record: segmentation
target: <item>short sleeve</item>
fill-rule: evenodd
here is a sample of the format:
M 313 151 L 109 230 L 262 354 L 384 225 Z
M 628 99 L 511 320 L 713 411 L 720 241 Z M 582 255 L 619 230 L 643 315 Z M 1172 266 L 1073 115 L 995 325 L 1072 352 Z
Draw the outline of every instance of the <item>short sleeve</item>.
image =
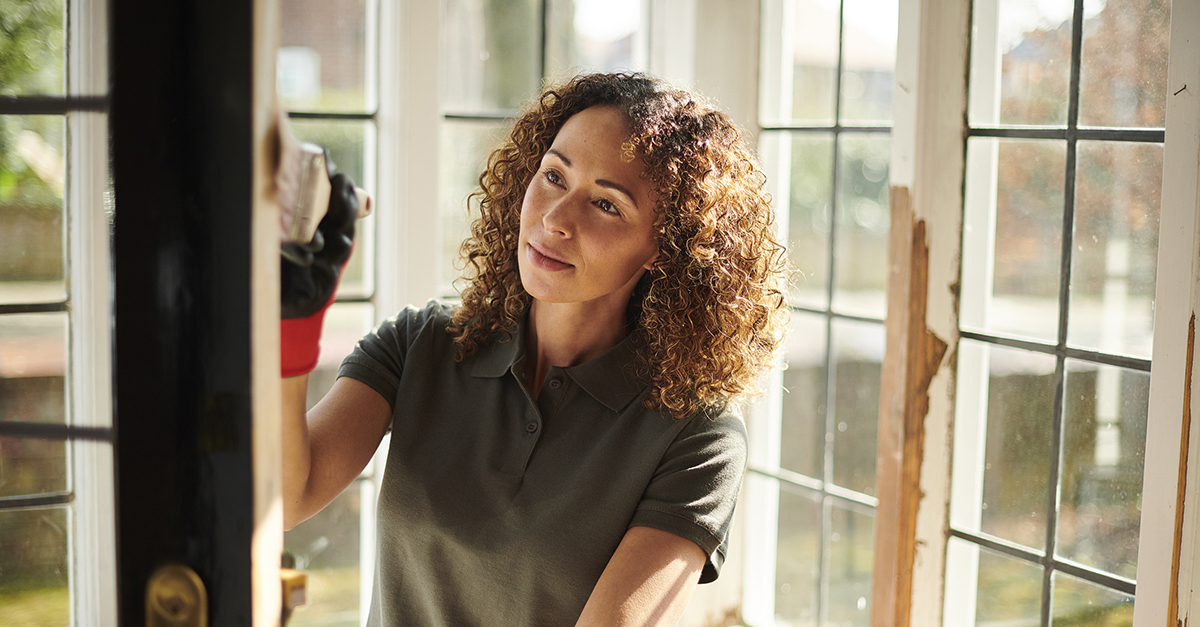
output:
M 634 514 L 630 526 L 646 526 L 669 532 L 694 542 L 706 553 L 707 560 L 700 578 L 701 584 L 715 580 L 724 561 L 730 525 L 746 467 L 747 436 L 743 423 L 735 413 L 728 411 L 714 418 L 702 415 L 693 416 L 666 451 Z
M 406 358 L 410 348 L 421 334 L 444 330 L 450 319 L 452 308 L 436 301 L 430 301 L 423 310 L 409 306 L 394 317 L 384 321 L 377 328 L 360 339 L 353 350 L 343 361 L 338 372 L 338 377 L 349 377 L 368 385 L 394 406 Z

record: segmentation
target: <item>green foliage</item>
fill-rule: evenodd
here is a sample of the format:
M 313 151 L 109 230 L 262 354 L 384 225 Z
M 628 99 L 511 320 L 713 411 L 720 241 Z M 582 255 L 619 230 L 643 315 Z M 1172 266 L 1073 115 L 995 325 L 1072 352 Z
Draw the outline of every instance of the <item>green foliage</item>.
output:
M 0 0 L 0 94 L 8 95 L 58 92 L 62 91 L 63 71 L 63 3 L 58 0 Z

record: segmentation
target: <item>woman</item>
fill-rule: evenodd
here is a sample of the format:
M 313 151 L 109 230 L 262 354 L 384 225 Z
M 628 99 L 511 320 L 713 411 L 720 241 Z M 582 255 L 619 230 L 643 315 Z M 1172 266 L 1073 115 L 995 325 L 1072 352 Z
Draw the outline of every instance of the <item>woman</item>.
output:
M 745 433 L 735 407 L 771 362 L 785 321 L 782 247 L 776 242 L 762 176 L 729 117 L 687 94 L 638 74 L 585 75 L 545 92 L 517 121 L 507 142 L 493 153 L 472 202 L 480 212 L 463 247 L 467 271 L 461 306 L 410 307 L 363 339 L 344 362 L 331 392 L 304 417 L 305 376 L 285 379 L 285 517 L 289 528 L 324 507 L 358 475 L 389 428 L 393 436 L 379 502 L 379 553 L 371 625 L 670 625 L 677 621 L 696 583 L 716 578 L 745 462 Z

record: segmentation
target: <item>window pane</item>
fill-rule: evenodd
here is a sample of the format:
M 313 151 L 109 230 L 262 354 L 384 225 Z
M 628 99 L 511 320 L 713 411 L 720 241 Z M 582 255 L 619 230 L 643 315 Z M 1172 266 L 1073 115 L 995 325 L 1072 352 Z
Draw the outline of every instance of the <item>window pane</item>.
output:
M 368 145 L 374 133 L 374 124 L 370 122 L 320 121 L 294 119 L 290 122 L 298 139 L 315 143 L 325 147 L 336 167 L 336 171 L 347 175 L 360 187 L 368 186 L 366 165 L 374 160 L 375 154 L 368 154 Z M 373 290 L 372 279 L 367 269 L 372 262 L 374 254 L 372 233 L 373 219 L 369 217 L 357 223 L 354 249 L 338 288 L 338 296 L 369 296 Z
M 1044 547 L 1050 472 L 1054 387 L 1053 374 L 1055 366 L 1054 357 L 999 347 L 992 347 L 990 361 L 982 522 L 984 532 L 1034 548 Z
M 374 327 L 374 308 L 372 304 L 358 303 L 334 303 L 327 312 L 320 341 L 320 353 L 317 368 L 310 374 L 307 397 L 307 406 L 311 409 L 331 388 L 337 377 L 337 371 L 343 359 L 352 351 L 359 339 Z
M 61 0 L 0 0 L 0 14 L 4 14 L 3 23 L 4 37 L 0 38 L 0 95 L 10 96 L 23 95 L 60 94 L 64 92 L 64 56 L 65 52 L 64 7 L 66 3 Z
M 823 309 L 828 305 L 828 260 L 833 181 L 833 136 L 826 133 L 763 133 L 760 143 L 760 153 L 769 172 L 780 172 L 773 164 L 785 164 L 781 175 L 787 177 L 786 190 L 788 201 L 788 254 L 796 273 L 791 290 L 792 303 Z
M 1165 123 L 1165 114 L 1169 37 L 1170 3 L 1152 0 L 1106 0 L 1106 2 L 1088 2 L 1084 4 L 1086 24 L 1083 36 L 1080 83 L 1080 124 L 1089 126 L 1162 127 Z M 1087 9 L 1102 7 L 1094 16 Z
M 1152 345 L 1163 149 L 1161 144 L 1082 141 L 1077 144 L 1076 206 L 1068 342 L 1074 346 L 1107 352 L 1150 358 Z
M 827 379 L 826 362 L 826 320 L 824 316 L 795 311 L 791 317 L 791 327 L 787 336 L 786 357 L 787 367 L 783 372 L 783 382 L 781 439 L 782 445 L 780 465 L 784 468 L 820 480 L 824 479 L 825 407 Z
M 1058 335 L 1058 298 L 1061 267 L 1062 215 L 1066 149 L 1066 142 L 1031 140 L 999 140 L 988 138 L 972 138 L 968 141 L 963 250 L 962 327 L 1055 342 Z
M 870 495 L 875 495 L 875 474 L 881 369 L 881 361 L 884 350 L 884 328 L 882 324 L 857 322 L 835 319 L 833 323 L 833 350 L 836 393 L 833 411 L 833 482 L 837 485 Z
M 1054 585 L 1051 626 L 1072 627 L 1080 625 L 1115 626 L 1133 626 L 1134 597 L 1058 572 L 1053 573 Z
M 0 437 L 0 497 L 21 496 L 66 491 L 66 447 L 65 442 L 35 439 Z
M 832 509 L 832 524 L 829 572 L 829 593 L 827 617 L 827 624 L 848 627 L 868 627 L 870 623 L 870 611 L 869 606 L 871 595 L 873 555 L 873 517 L 834 505 Z
M 970 123 L 974 125 L 1011 124 L 1066 124 L 1070 63 L 1072 0 L 1047 0 L 1036 2 L 1006 2 L 999 0 L 974 0 L 970 84 Z
M 841 121 L 878 122 L 890 122 L 892 118 L 894 72 L 898 25 L 898 2 L 894 0 L 845 0 L 844 12 L 843 67 L 841 79 Z
M 280 3 L 281 17 L 280 46 L 277 58 L 277 86 L 284 108 L 311 111 L 365 111 L 375 109 L 375 103 L 367 101 L 366 82 L 375 78 L 367 76 L 366 48 L 367 36 L 366 0 L 291 0 Z
M 501 142 L 509 127 L 507 124 L 467 122 L 456 122 L 448 120 L 441 125 L 441 165 L 440 180 L 444 186 L 440 195 L 442 205 L 441 210 L 443 232 L 442 283 L 448 293 L 452 293 L 450 286 L 461 275 L 458 266 L 458 256 L 460 245 L 469 233 L 469 220 L 476 218 L 478 213 L 467 215 L 467 196 L 478 187 L 478 178 L 485 168 L 488 156 Z
M 1132 579 L 1136 576 L 1150 377 L 1148 373 L 1069 360 L 1067 364 L 1064 446 L 1062 458 L 1062 484 L 1057 553 L 1065 558 Z
M 67 510 L 63 508 L 19 511 L 0 511 L 0 624 L 36 627 L 64 627 L 69 624 L 70 610 L 68 579 L 68 565 Z
M 64 119 L 59 116 L 0 116 L 0 304 L 19 303 L 60 302 L 66 299 L 64 242 L 65 232 L 63 201 L 65 176 Z
M 890 137 L 882 134 L 857 134 L 845 133 L 840 136 L 839 176 L 840 180 L 834 253 L 836 266 L 836 288 L 833 307 L 836 311 L 882 318 L 886 312 L 885 284 L 886 280 L 889 221 L 889 179 Z
M 1009 625 L 1036 626 L 1040 624 L 1040 608 L 1044 574 L 1039 566 L 986 550 L 956 538 L 951 538 L 949 542 L 945 600 L 946 606 L 946 625 L 963 625 L 992 626 Z
M 285 549 L 295 556 L 297 569 L 304 570 L 308 578 L 309 604 L 298 609 L 288 624 L 297 627 L 358 627 L 360 598 L 360 539 L 361 483 L 356 481 L 321 511 L 285 534 Z
M 547 27 L 546 58 L 547 63 L 546 76 L 552 78 L 564 78 L 582 71 L 588 72 L 645 69 L 645 43 L 643 19 L 643 0 L 548 0 L 549 19 Z
M 793 41 L 792 106 L 790 111 L 767 111 L 769 117 L 789 118 L 793 121 L 816 123 L 831 123 L 835 120 L 836 80 L 839 44 L 839 3 L 835 0 L 796 0 Z
M 821 509 L 819 503 L 783 482 L 779 482 L 779 517 L 776 571 L 775 614 L 779 624 L 795 627 L 814 627 L 818 626 L 821 564 Z
M 43 314 L 13 314 L 0 316 L 0 391 L 0 405 L 3 409 L 0 420 L 11 420 L 65 423 L 65 378 L 68 318 L 66 313 L 47 313 Z
M 449 0 L 444 2 L 443 43 L 442 105 L 447 111 L 469 113 L 491 112 L 517 109 L 538 90 L 540 78 L 540 56 L 538 34 L 541 30 L 539 2 L 535 0 Z

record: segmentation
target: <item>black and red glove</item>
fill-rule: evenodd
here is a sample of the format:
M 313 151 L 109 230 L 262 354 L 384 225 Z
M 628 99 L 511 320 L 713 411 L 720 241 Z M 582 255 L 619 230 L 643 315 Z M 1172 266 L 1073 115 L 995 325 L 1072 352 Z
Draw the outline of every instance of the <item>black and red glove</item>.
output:
M 281 271 L 281 375 L 285 378 L 307 374 L 316 368 L 319 355 L 319 342 L 325 313 L 334 300 L 337 286 L 354 245 L 355 224 L 359 210 L 354 184 L 345 174 L 331 176 L 331 191 L 328 211 L 319 224 L 313 241 L 306 244 L 282 243 Z

